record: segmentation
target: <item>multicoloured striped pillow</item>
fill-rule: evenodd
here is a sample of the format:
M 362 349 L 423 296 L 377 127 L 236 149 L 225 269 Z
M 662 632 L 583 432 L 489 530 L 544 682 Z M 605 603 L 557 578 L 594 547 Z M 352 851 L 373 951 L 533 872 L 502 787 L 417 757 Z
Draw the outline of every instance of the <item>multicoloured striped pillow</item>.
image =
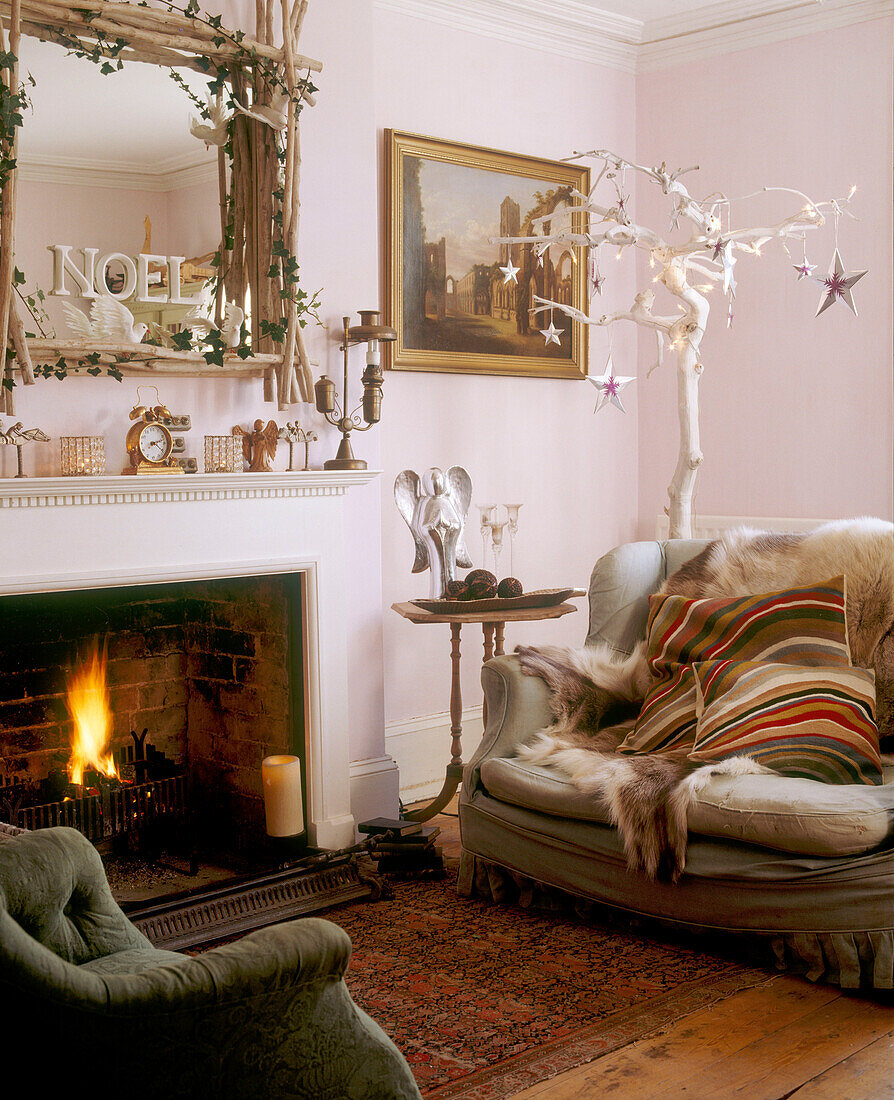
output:
M 844 575 L 817 584 L 745 597 L 697 599 L 676 595 L 650 596 L 650 612 L 647 628 L 647 660 L 656 682 L 647 695 L 634 729 L 618 749 L 624 753 L 651 752 L 692 747 L 696 726 L 696 690 L 692 666 L 695 662 L 718 659 L 762 660 L 802 665 L 848 667 L 851 663 L 845 615 L 846 588 Z
M 784 775 L 830 783 L 880 785 L 883 781 L 879 751 L 879 734 L 874 718 L 875 696 L 875 672 L 861 668 L 819 668 L 760 662 L 723 660 L 695 664 L 698 721 L 695 744 L 689 760 L 710 761 L 745 755 Z

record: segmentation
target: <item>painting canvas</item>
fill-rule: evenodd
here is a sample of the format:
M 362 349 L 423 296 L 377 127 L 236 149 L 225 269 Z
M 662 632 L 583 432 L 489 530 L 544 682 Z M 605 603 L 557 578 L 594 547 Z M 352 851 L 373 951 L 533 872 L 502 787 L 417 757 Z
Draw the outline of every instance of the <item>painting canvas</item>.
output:
M 391 268 L 388 281 L 388 316 L 398 335 L 387 363 L 391 368 L 580 378 L 585 374 L 586 328 L 557 309 L 537 313 L 534 295 L 585 309 L 586 273 L 582 249 L 552 246 L 542 253 L 530 243 L 493 244 L 490 238 L 534 236 L 534 218 L 549 217 L 552 225 L 581 216 L 569 212 L 573 189 L 587 193 L 590 179 L 587 168 L 387 131 L 389 169 L 389 228 Z M 558 343 L 541 334 L 551 323 L 559 335 Z

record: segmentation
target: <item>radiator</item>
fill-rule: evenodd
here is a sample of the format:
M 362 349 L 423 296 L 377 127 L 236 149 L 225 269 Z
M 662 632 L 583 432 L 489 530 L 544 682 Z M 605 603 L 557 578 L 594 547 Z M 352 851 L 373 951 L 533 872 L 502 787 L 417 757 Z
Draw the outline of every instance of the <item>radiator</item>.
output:
M 818 526 L 829 521 L 821 519 L 701 515 L 693 518 L 692 529 L 692 537 L 700 539 L 712 539 L 731 529 L 742 526 L 748 526 L 763 530 L 782 532 L 803 532 L 812 530 Z M 667 515 L 660 515 L 656 521 L 656 539 L 667 540 L 669 531 L 669 520 Z

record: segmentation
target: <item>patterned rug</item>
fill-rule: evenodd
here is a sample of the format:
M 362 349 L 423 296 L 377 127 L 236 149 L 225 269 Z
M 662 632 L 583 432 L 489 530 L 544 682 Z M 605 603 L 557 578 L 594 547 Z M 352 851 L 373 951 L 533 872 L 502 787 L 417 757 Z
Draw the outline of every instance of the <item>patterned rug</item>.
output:
M 346 981 L 354 1000 L 390 1035 L 407 1059 L 423 1094 L 430 1100 L 498 1100 L 588 1061 L 746 987 L 762 983 L 772 976 L 768 957 L 755 945 L 747 956 L 738 940 L 703 940 L 663 930 L 630 931 L 631 922 L 620 915 L 597 919 L 528 910 L 456 896 L 454 870 L 442 881 L 395 882 L 393 900 L 356 903 L 319 914 L 342 926 L 351 936 L 354 950 Z

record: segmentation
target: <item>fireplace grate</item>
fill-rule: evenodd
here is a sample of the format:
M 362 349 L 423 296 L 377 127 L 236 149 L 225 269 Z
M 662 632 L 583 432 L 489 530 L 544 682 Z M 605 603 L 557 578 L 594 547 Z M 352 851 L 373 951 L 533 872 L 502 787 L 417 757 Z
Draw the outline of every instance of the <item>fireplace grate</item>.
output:
M 134 743 L 114 753 L 121 774 L 132 773 L 133 780 L 109 780 L 92 773 L 82 787 L 64 783 L 57 774 L 37 784 L 14 778 L 0 785 L 0 817 L 24 829 L 34 830 L 58 826 L 68 826 L 76 829 L 94 843 L 127 835 L 163 819 L 187 819 L 189 811 L 188 786 L 185 770 L 147 743 L 145 729 L 141 737 L 133 733 Z M 59 797 L 46 797 L 50 792 L 59 793 Z

